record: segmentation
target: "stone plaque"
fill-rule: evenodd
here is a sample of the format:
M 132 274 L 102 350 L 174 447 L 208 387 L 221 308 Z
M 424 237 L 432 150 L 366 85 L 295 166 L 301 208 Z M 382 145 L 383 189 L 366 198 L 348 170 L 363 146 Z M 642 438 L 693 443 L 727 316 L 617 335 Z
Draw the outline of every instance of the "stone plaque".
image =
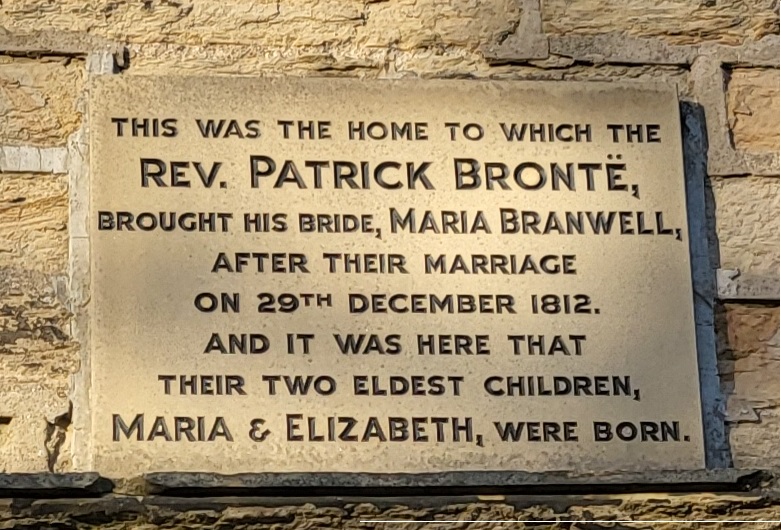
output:
M 150 78 L 118 76 L 97 79 L 91 94 L 91 361 L 92 449 L 95 469 L 109 476 L 146 471 L 402 473 L 483 470 L 571 470 L 575 472 L 704 468 L 704 456 L 678 104 L 675 90 L 665 86 L 583 83 L 325 79 Z

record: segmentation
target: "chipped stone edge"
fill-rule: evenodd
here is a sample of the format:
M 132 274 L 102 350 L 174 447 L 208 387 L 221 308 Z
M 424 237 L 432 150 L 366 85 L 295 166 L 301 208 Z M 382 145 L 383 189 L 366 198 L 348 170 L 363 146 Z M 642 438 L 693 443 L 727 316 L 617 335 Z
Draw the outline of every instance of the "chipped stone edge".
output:
M 736 150 L 732 140 L 726 101 L 726 75 L 723 62 L 719 58 L 709 55 L 698 57 L 692 65 L 691 72 L 694 93 L 705 109 L 708 137 L 708 175 L 713 176 L 729 176 L 742 175 L 775 176 L 779 175 L 779 158 L 777 153 L 748 153 Z
M 0 172 L 68 173 L 69 177 L 69 309 L 73 315 L 71 322 L 71 337 L 80 344 L 80 369 L 71 379 L 70 409 L 73 413 L 69 443 L 73 469 L 92 469 L 91 432 L 91 416 L 89 402 L 90 367 L 89 344 L 89 318 L 86 307 L 89 301 L 90 265 L 88 229 L 89 199 L 88 150 L 88 119 L 86 93 L 76 105 L 84 118 L 83 126 L 68 139 L 66 147 L 0 146 Z M 0 32 L 0 54 L 34 56 L 45 55 L 85 57 L 88 75 L 110 74 L 127 65 L 125 47 L 116 43 L 86 35 L 52 30 L 33 32 L 21 35 Z
M 736 66 L 767 67 L 779 68 L 779 39 L 777 35 L 769 35 L 757 41 L 750 41 L 738 46 L 731 46 L 715 43 L 704 43 L 698 46 L 698 55 L 716 57 L 721 63 Z
M 92 35 L 56 30 L 49 30 L 33 31 L 22 34 L 13 33 L 0 29 L 0 53 L 9 55 L 32 56 L 47 56 L 88 57 L 97 52 L 105 53 L 113 56 L 118 67 L 125 67 L 126 58 L 125 48 L 122 44 Z
M 771 302 L 778 301 L 781 282 L 778 276 L 750 274 L 744 274 L 738 269 L 718 269 L 716 273 L 717 287 L 717 297 L 723 301 L 767 301 Z
M 518 61 L 542 59 L 546 59 L 550 54 L 548 38 L 543 32 L 540 0 L 518 0 L 521 15 L 516 30 L 501 43 L 496 45 L 486 47 L 482 52 L 488 62 Z
M 69 164 L 69 153 L 66 147 L 51 147 L 0 145 L 0 174 L 5 173 L 62 174 L 68 173 Z M 70 417 L 72 407 L 70 402 L 63 402 L 54 410 L 50 411 L 43 417 L 47 423 L 46 437 L 41 448 L 43 453 L 49 454 L 49 445 L 50 437 L 54 430 L 48 431 L 49 427 L 54 427 L 58 420 Z M 62 285 L 65 279 L 64 277 L 59 277 L 54 280 L 56 292 L 62 292 Z M 53 466 L 54 465 L 50 460 L 49 465 Z M 40 178 L 47 178 L 43 174 Z
M 777 472 L 766 470 L 729 468 L 720 469 L 683 471 L 679 470 L 665 470 L 640 472 L 591 473 L 551 472 L 537 473 L 518 471 L 462 471 L 435 473 L 386 474 L 382 473 L 247 473 L 229 475 L 214 473 L 187 473 L 169 472 L 149 473 L 141 476 L 146 488 L 145 494 L 176 494 L 178 490 L 189 490 L 188 495 L 217 490 L 229 493 L 233 490 L 258 490 L 316 488 L 440 488 L 519 487 L 560 489 L 564 491 L 571 491 L 579 487 L 595 491 L 601 486 L 619 488 L 632 485 L 633 489 L 651 491 L 663 485 L 666 489 L 674 486 L 693 491 L 718 490 L 746 491 L 757 487 L 761 482 L 778 482 Z
M 650 65 L 690 65 L 699 56 L 711 57 L 722 63 L 738 66 L 767 67 L 779 68 L 779 41 L 776 35 L 768 35 L 757 41 L 748 41 L 740 45 L 732 46 L 714 42 L 682 45 L 670 44 L 659 38 L 631 36 L 621 32 L 611 32 L 592 35 L 585 34 L 567 35 L 548 35 L 544 33 L 540 10 L 540 0 L 518 0 L 521 17 L 516 31 L 500 44 L 484 47 L 481 51 L 488 62 L 505 61 L 523 61 L 531 59 L 545 59 L 551 54 L 589 63 L 608 63 Z M 548 46 L 539 46 L 543 40 L 547 42 Z
M 596 64 L 609 63 L 635 64 L 642 65 L 686 65 L 691 63 L 697 55 L 697 47 L 690 45 L 672 46 L 661 40 L 627 36 L 622 34 L 608 33 L 599 35 L 567 35 L 550 37 L 550 53 L 572 59 Z
M 79 370 L 71 375 L 68 414 L 72 413 L 70 434 L 67 438 L 73 469 L 93 469 L 93 462 L 90 395 L 91 377 L 90 336 L 88 305 L 90 298 L 90 246 L 88 226 L 90 203 L 89 170 L 89 117 L 88 88 L 77 99 L 76 109 L 83 117 L 82 127 L 68 138 L 65 147 L 0 146 L 0 172 L 67 173 L 69 178 L 69 235 L 68 308 L 71 313 L 70 336 L 79 344 L 80 362 Z M 46 55 L 84 57 L 87 76 L 113 74 L 126 66 L 126 47 L 91 36 L 58 31 L 40 31 L 22 35 L 17 35 L 0 32 L 0 53 L 29 56 Z
M 110 493 L 113 489 L 114 485 L 107 479 L 94 472 L 84 473 L 0 473 L 0 492 L 19 492 L 23 495 L 33 492 L 50 492 L 54 494 L 66 494 L 70 492 L 87 493 Z
M 70 450 L 74 469 L 94 469 L 94 453 L 92 445 L 91 364 L 91 339 L 89 303 L 91 298 L 91 266 L 89 228 L 90 202 L 89 143 L 90 134 L 89 81 L 93 76 L 110 75 L 117 71 L 115 55 L 109 51 L 91 53 L 86 59 L 87 85 L 77 104 L 83 119 L 81 128 L 68 139 L 68 148 L 70 163 L 69 180 L 70 228 L 69 251 L 70 309 L 73 316 L 71 323 L 71 335 L 80 345 L 80 370 L 71 376 L 71 400 L 73 404 L 72 432 Z
M 751 468 L 711 470 L 663 470 L 636 472 L 575 473 L 566 471 L 538 473 L 519 471 L 460 471 L 441 473 L 386 474 L 382 473 L 251 473 L 234 474 L 173 472 L 151 473 L 135 477 L 125 483 L 112 481 L 95 472 L 55 473 L 0 473 L 0 498 L 76 499 L 105 498 L 147 500 L 162 504 L 188 502 L 197 505 L 204 499 L 233 504 L 243 498 L 252 503 L 276 498 L 268 496 L 286 493 L 280 499 L 300 498 L 309 501 L 314 497 L 320 500 L 328 499 L 335 494 L 346 500 L 357 492 L 363 498 L 388 499 L 402 495 L 421 503 L 420 488 L 439 488 L 440 497 L 458 495 L 464 496 L 464 488 L 470 488 L 470 497 L 483 501 L 502 501 L 522 494 L 525 501 L 535 505 L 542 497 L 636 493 L 741 493 L 777 499 L 778 470 Z M 489 500 L 480 489 L 503 487 L 502 494 L 493 494 Z

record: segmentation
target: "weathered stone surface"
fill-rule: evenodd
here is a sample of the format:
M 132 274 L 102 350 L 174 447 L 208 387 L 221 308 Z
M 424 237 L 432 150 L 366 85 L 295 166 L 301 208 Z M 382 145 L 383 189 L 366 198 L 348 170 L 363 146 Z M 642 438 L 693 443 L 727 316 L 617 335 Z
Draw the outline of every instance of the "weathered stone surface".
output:
M 698 57 L 709 56 L 716 59 L 719 63 L 731 65 L 749 65 L 755 67 L 776 67 L 778 63 L 779 47 L 778 37 L 774 34 L 768 35 L 758 40 L 748 40 L 739 45 L 724 44 L 717 41 L 710 41 L 698 44 L 678 44 L 662 37 L 645 37 L 615 32 L 590 35 L 574 34 L 553 35 L 549 37 L 549 52 L 555 56 L 564 56 L 574 60 L 598 63 L 606 62 L 640 64 L 692 64 Z
M 68 135 L 75 131 L 80 122 L 80 116 L 76 109 L 76 99 L 83 85 L 84 74 L 82 69 L 83 63 L 65 58 L 50 58 L 38 60 L 4 57 L 0 56 L 0 143 L 16 145 L 63 145 Z
M 78 57 L 85 57 L 94 52 L 103 51 L 119 55 L 123 52 L 121 44 L 87 34 L 68 30 L 59 31 L 48 28 L 38 31 L 32 31 L 26 30 L 22 33 L 10 31 L 4 27 L 0 27 L 0 51 L 14 55 L 23 55 L 27 54 L 31 56 L 44 55 L 62 55 Z
M 742 360 L 752 356 L 761 357 L 765 361 L 778 361 L 779 308 L 759 305 L 733 304 L 724 304 L 722 312 L 723 317 L 720 337 L 719 352 L 720 358 L 730 361 Z M 773 403 L 778 403 L 778 391 L 774 392 L 773 388 L 764 388 L 746 384 L 746 388 L 752 392 L 764 392 L 774 399 Z M 778 388 L 778 378 L 771 373 L 763 374 Z M 768 371 L 773 371 L 771 366 Z
M 217 75 L 260 75 L 269 76 L 290 74 L 295 75 L 361 75 L 372 77 L 380 75 L 388 58 L 387 50 L 359 50 L 347 47 L 271 49 L 258 46 L 219 45 L 209 46 L 185 46 L 169 44 L 131 44 L 128 48 L 130 56 L 129 73 L 154 74 Z
M 69 390 L 68 377 L 79 368 L 78 347 L 69 339 L 69 314 L 64 305 L 64 278 L 16 269 L 2 268 L 0 272 L 0 416 L 7 418 L 6 425 L 0 426 L 0 472 L 48 471 L 67 469 L 68 459 L 63 447 L 70 417 Z
M 672 46 L 661 40 L 644 38 L 628 37 L 615 34 L 583 35 L 564 35 L 550 38 L 550 52 L 556 54 L 596 63 L 609 62 L 627 63 L 676 64 L 690 64 L 696 55 L 696 50 L 694 46 Z
M 722 491 L 734 489 L 744 491 L 756 480 L 757 470 L 743 469 L 712 469 L 708 470 L 627 472 L 591 471 L 583 473 L 567 471 L 551 472 L 497 471 L 481 471 L 430 473 L 271 473 L 243 473 L 228 475 L 203 472 L 161 472 L 144 474 L 141 486 L 134 480 L 130 488 L 122 488 L 123 493 L 142 493 L 175 496 L 183 491 L 195 496 L 206 496 L 212 491 L 220 491 L 224 494 L 257 494 L 286 488 L 305 489 L 364 488 L 374 491 L 390 488 L 474 488 L 489 484 L 499 484 L 504 487 L 538 493 L 563 492 L 624 492 L 630 484 L 635 491 L 656 491 L 665 485 L 687 491 Z
M 0 471 L 50 471 L 66 468 L 68 459 L 63 448 L 70 414 L 68 377 L 79 367 L 77 347 L 69 338 L 70 316 L 67 307 L 66 283 L 68 262 L 68 202 L 67 175 L 4 173 L 0 177 L 0 251 L 2 258 L 0 273 L 0 416 L 6 418 L 4 425 L 0 425 Z
M 752 466 L 770 469 L 778 467 L 779 453 L 778 447 L 779 431 L 779 408 L 765 409 L 755 409 L 758 420 L 752 423 L 739 423 L 730 427 L 730 443 L 732 448 L 733 462 L 735 466 Z
M 23 0 L 0 7 L 0 14 L 8 31 L 55 30 L 81 32 L 115 40 L 138 43 L 223 44 L 227 43 L 287 47 L 336 45 L 350 42 L 360 46 L 404 49 L 435 46 L 463 46 L 475 48 L 481 43 L 496 41 L 511 31 L 519 15 L 515 0 L 494 0 L 483 2 L 460 0 L 445 3 L 432 0 L 409 0 L 398 2 L 365 2 L 361 0 L 296 0 L 291 2 L 227 0 L 169 2 L 156 0 L 142 2 L 93 0 L 86 3 L 74 0 L 52 3 L 39 0 Z
M 617 65 L 584 66 L 578 65 L 546 68 L 512 65 L 489 65 L 480 53 L 457 48 L 404 51 L 390 51 L 382 49 L 361 49 L 349 46 L 324 49 L 267 49 L 249 46 L 182 46 L 166 44 L 149 45 L 129 45 L 131 55 L 129 73 L 143 75 L 261 75 L 266 76 L 299 75 L 360 77 L 389 79 L 411 77 L 434 78 L 488 78 L 520 80 L 585 80 L 608 81 L 619 79 L 642 81 L 658 81 L 678 85 L 679 94 L 686 96 L 691 92 L 685 69 L 673 66 Z
M 513 32 L 520 17 L 516 0 L 491 0 L 487 1 L 459 0 L 448 2 L 439 2 L 435 0 L 406 0 L 402 1 L 368 3 L 364 28 L 359 29 L 355 41 L 357 45 L 373 47 L 396 47 L 402 50 L 415 48 L 460 47 L 474 50 L 482 43 L 499 42 Z
M 717 318 L 719 367 L 722 381 L 722 387 L 728 399 L 727 413 L 730 424 L 730 439 L 733 461 L 736 466 L 777 467 L 778 458 L 779 414 L 779 308 L 759 305 L 726 304 L 720 308 Z
M 736 67 L 770 67 L 777 68 L 779 61 L 779 39 L 777 34 L 770 34 L 758 40 L 747 41 L 738 46 L 725 45 L 717 42 L 710 42 L 697 46 L 700 56 L 707 55 L 718 58 L 724 64 Z
M 266 498 L 205 499 L 116 497 L 51 501 L 46 500 L 0 505 L 0 526 L 26 529 L 55 528 L 62 530 L 101 528 L 118 530 L 170 528 L 207 529 L 247 529 L 301 530 L 330 528 L 387 530 L 422 528 L 421 523 L 403 523 L 403 521 L 430 521 L 424 526 L 437 529 L 454 528 L 466 530 L 533 528 L 632 528 L 672 530 L 680 528 L 719 529 L 725 523 L 658 523 L 667 520 L 714 520 L 773 521 L 778 519 L 777 494 L 760 492 L 747 494 L 641 494 L 544 497 L 500 496 L 491 501 L 472 496 L 436 498 L 341 498 L 323 497 L 306 499 Z M 780 527 L 777 521 L 751 524 L 751 529 L 768 530 Z M 634 523 L 577 523 L 581 521 L 625 521 L 629 519 Z
M 731 71 L 728 82 L 727 97 L 729 120 L 733 140 L 736 148 L 748 151 L 768 151 L 777 152 L 779 148 L 779 69 L 736 69 Z
M 91 494 L 110 493 L 113 488 L 113 484 L 96 473 L 5 473 L 0 475 L 0 495 L 5 496 L 25 495 L 34 494 L 38 496 L 87 496 Z
M 779 179 L 770 177 L 748 177 L 744 178 L 710 178 L 715 205 L 715 222 L 721 268 L 737 269 L 748 272 L 777 274 L 779 266 Z
M 497 62 L 527 60 L 543 60 L 549 57 L 550 50 L 548 37 L 542 33 L 542 23 L 539 1 L 519 2 L 522 6 L 520 17 L 513 24 L 512 31 L 500 34 L 498 39 L 494 39 L 481 47 L 484 57 L 491 62 Z
M 27 174 L 6 173 L 0 176 L 0 251 L 4 265 L 49 273 L 65 273 L 67 266 L 68 244 L 68 188 L 66 175 Z
M 756 40 L 779 31 L 777 4 L 774 0 L 736 0 L 695 2 L 688 0 L 589 0 L 583 1 L 557 0 L 546 0 L 543 4 L 543 30 L 554 35 L 595 35 L 613 32 L 644 37 L 657 37 L 673 44 L 688 44 L 713 41 L 734 45 L 749 40 Z
M 539 68 L 531 66 L 504 65 L 500 66 L 490 66 L 479 60 L 466 62 L 461 54 L 416 53 L 397 57 L 394 67 L 398 76 L 443 77 L 470 77 L 514 80 L 587 81 L 609 81 L 619 79 L 638 82 L 651 81 L 660 82 L 679 86 L 679 94 L 687 94 L 689 90 L 684 69 L 671 66 L 646 66 L 602 65 L 593 67 L 589 66 L 577 65 L 561 68 Z
M 65 147 L 45 147 L 1 145 L 0 150 L 0 171 L 4 172 L 51 173 L 67 173 L 68 159 L 68 153 Z
M 717 269 L 717 295 L 720 300 L 759 301 L 778 301 L 781 289 L 779 277 L 771 274 L 765 275 L 757 275 L 745 274 L 735 269 Z

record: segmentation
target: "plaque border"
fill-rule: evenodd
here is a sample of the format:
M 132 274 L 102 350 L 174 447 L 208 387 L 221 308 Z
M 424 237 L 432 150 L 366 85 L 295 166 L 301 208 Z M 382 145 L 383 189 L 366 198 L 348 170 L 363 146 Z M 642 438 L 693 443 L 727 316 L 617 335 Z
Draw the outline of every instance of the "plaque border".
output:
M 679 107 L 686 211 L 687 215 L 697 362 L 698 368 L 705 468 L 693 472 L 708 472 L 721 469 L 733 469 L 725 419 L 725 398 L 721 390 L 717 362 L 714 310 L 716 299 L 716 265 L 712 263 L 709 241 L 715 234 L 715 223 L 707 205 L 714 201 L 706 186 L 708 146 L 704 108 L 692 100 L 681 99 L 677 84 L 673 82 L 654 82 L 650 85 L 672 89 Z M 71 335 L 80 345 L 80 370 L 71 377 L 71 411 L 73 430 L 71 441 L 72 468 L 76 473 L 94 470 L 92 436 L 90 327 L 91 261 L 89 229 L 91 205 L 90 172 L 91 168 L 90 145 L 92 140 L 90 123 L 91 93 L 98 78 L 117 74 L 114 69 L 99 69 L 88 71 L 85 94 L 77 106 L 84 116 L 83 125 L 68 141 L 69 161 L 69 275 L 68 290 L 69 308 L 72 314 Z M 524 477 L 523 485 L 558 483 L 555 478 L 562 472 L 531 473 L 519 471 L 486 472 L 480 471 L 449 471 L 436 473 L 410 474 L 325 473 L 321 472 L 264 474 L 246 473 L 241 476 L 276 477 L 271 482 L 283 487 L 304 487 L 308 485 L 295 477 L 336 477 L 341 475 L 354 476 L 356 480 L 339 481 L 344 488 L 349 483 L 355 483 L 354 487 L 381 487 L 388 480 L 403 477 L 402 484 L 415 477 L 429 477 L 414 483 L 432 485 L 443 482 L 458 485 L 512 486 L 513 477 Z M 683 471 L 644 471 L 638 474 L 659 477 L 667 473 L 679 479 L 661 481 L 665 483 L 687 483 L 692 481 Z M 229 477 L 213 473 L 193 473 L 163 472 L 144 475 L 149 477 L 167 475 L 176 476 Z M 647 88 L 649 83 L 621 80 L 619 84 Z M 550 476 L 551 480 L 528 479 L 533 476 Z M 589 476 L 592 481 L 600 481 L 600 474 Z M 579 80 L 606 85 L 611 82 Z M 531 81 L 526 78 L 506 81 Z M 249 76 L 230 76 L 231 79 Z M 490 484 L 481 482 L 490 478 Z M 124 77 L 150 77 L 140 75 Z
M 678 94 L 682 139 L 687 218 L 688 222 L 694 317 L 702 415 L 706 469 L 728 468 L 732 464 L 726 424 L 726 401 L 721 389 L 717 360 L 716 336 L 714 318 L 714 307 L 716 303 L 716 264 L 711 263 L 710 239 L 716 240 L 715 219 L 708 215 L 707 203 L 713 204 L 713 197 L 706 187 L 708 177 L 707 166 L 708 145 L 704 109 L 699 103 L 681 100 Z

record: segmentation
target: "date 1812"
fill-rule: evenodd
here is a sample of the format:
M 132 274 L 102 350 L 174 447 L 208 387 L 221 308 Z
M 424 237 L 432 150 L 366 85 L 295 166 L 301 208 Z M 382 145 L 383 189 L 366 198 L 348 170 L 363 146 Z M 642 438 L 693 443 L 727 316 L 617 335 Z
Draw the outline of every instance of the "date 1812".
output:
M 590 296 L 584 294 L 564 295 L 550 294 L 538 295 L 531 295 L 531 308 L 533 314 L 599 314 L 601 310 L 592 307 L 592 302 Z

